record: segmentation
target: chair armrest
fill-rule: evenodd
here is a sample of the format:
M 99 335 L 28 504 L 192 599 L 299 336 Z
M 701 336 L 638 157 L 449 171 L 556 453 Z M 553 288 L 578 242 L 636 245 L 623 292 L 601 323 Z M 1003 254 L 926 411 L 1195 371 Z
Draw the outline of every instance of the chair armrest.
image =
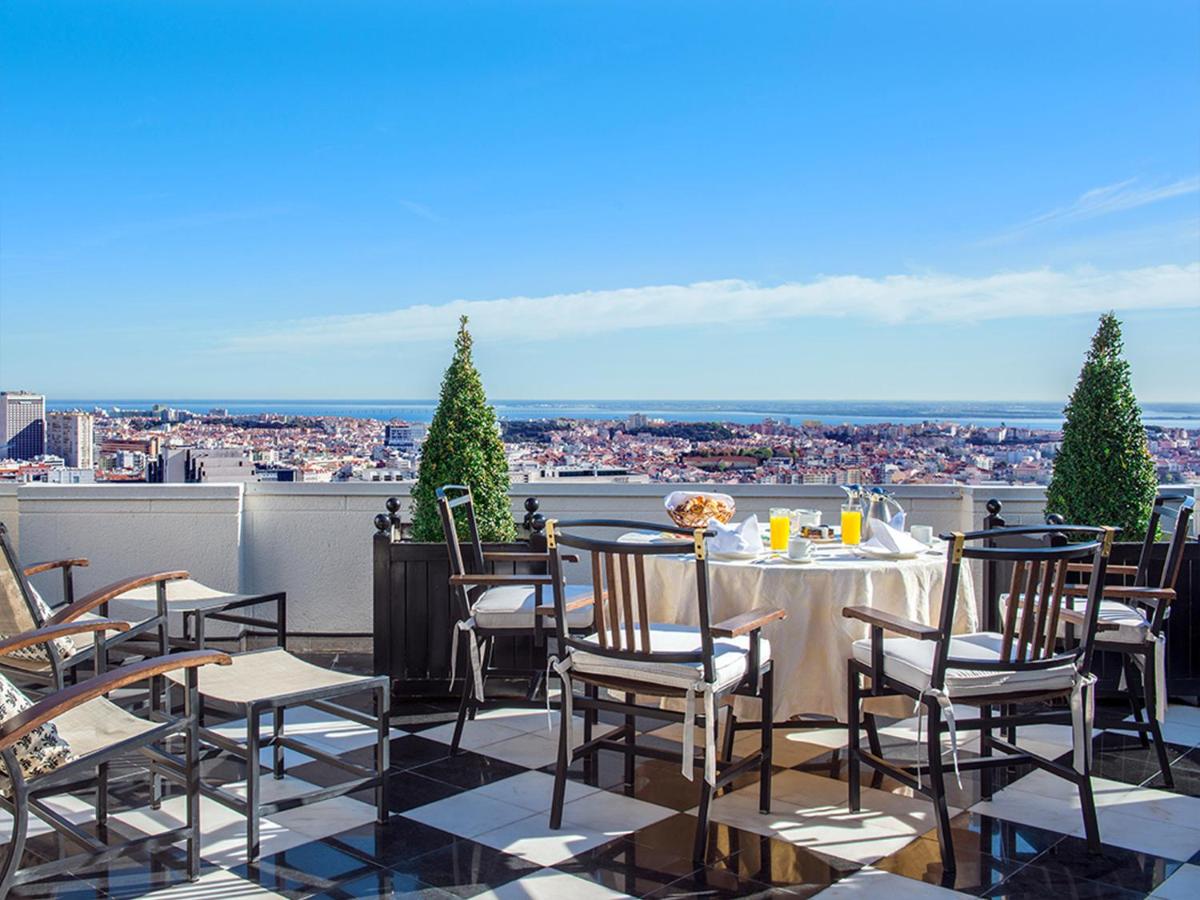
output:
M 1113 575 L 1136 576 L 1138 573 L 1138 567 L 1134 565 L 1109 564 L 1106 568 L 1106 575 Z M 1083 573 L 1090 573 L 1093 566 L 1089 563 L 1068 563 L 1067 568 L 1068 572 Z
M 594 597 L 590 596 L 574 598 L 565 604 L 565 612 L 570 612 L 590 606 L 593 606 L 595 602 Z M 535 614 L 545 616 L 553 616 L 557 613 L 554 604 L 543 604 L 535 607 Z M 602 598 L 607 599 L 607 591 Z
M 0 655 L 7 655 L 22 649 L 51 641 L 57 638 L 77 634 L 110 631 L 128 631 L 131 625 L 127 622 L 103 619 L 92 619 L 80 622 L 70 622 L 54 625 L 49 625 L 28 631 L 18 635 L 0 640 Z
M 1107 585 L 1102 590 L 1102 598 L 1120 600 L 1133 600 L 1156 606 L 1160 601 L 1169 603 L 1175 599 L 1176 594 L 1173 589 L 1163 588 Z M 1086 597 L 1089 591 L 1087 585 L 1065 585 L 1063 591 L 1064 595 L 1068 597 Z
M 145 660 L 117 668 L 47 696 L 19 714 L 0 724 L 0 750 L 8 749 L 34 729 L 91 700 L 128 685 L 175 670 L 193 668 L 211 663 L 228 666 L 232 661 L 228 654 L 212 650 L 197 650 L 182 652 Z
M 512 552 L 491 551 L 483 553 L 484 561 L 515 562 L 540 562 L 544 563 L 548 561 L 548 553 L 526 552 Z M 577 554 L 560 553 L 559 557 L 561 561 L 575 563 L 580 562 Z
M 45 624 L 52 625 L 69 622 L 128 591 L 151 584 L 189 578 L 189 573 L 182 570 L 175 570 L 136 576 L 114 583 L 90 593 L 70 604 L 59 609 Z
M 941 635 L 940 629 L 934 626 L 925 625 L 890 613 L 864 606 L 843 607 L 842 613 L 844 617 L 861 620 L 873 626 L 914 639 L 931 641 L 939 639 Z
M 772 621 L 786 618 L 788 614 L 784 610 L 767 607 L 760 607 L 731 617 L 710 627 L 709 631 L 713 636 L 728 638 L 735 637 L 761 629 L 764 625 Z
M 73 567 L 86 567 L 90 564 L 88 558 L 70 558 L 36 563 L 24 568 L 23 572 L 26 577 L 30 577 L 37 574 L 56 569 L 69 569 Z
M 500 575 L 484 574 L 472 575 L 452 575 L 449 580 L 450 586 L 532 586 L 543 585 L 548 586 L 553 583 L 550 575 Z

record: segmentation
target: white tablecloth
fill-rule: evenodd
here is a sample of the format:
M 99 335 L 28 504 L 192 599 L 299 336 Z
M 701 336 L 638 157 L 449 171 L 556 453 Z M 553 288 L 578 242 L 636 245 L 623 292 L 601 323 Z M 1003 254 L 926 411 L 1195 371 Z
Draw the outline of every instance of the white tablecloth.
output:
M 946 563 L 945 552 L 929 553 L 915 559 L 890 561 L 862 558 L 840 545 L 819 547 L 814 563 L 803 565 L 710 560 L 709 573 L 712 623 L 762 605 L 786 610 L 789 618 L 767 624 L 763 633 L 771 643 L 775 677 L 775 716 L 777 721 L 802 713 L 831 715 L 844 722 L 847 662 L 853 641 L 869 636 L 867 624 L 842 616 L 844 606 L 865 605 L 927 624 L 938 623 Z M 698 625 L 694 558 L 689 556 L 651 556 L 645 557 L 649 613 L 653 621 Z M 964 567 L 960 580 L 954 627 L 957 632 L 977 631 L 976 601 L 969 571 Z M 738 716 L 758 717 L 757 701 L 738 699 Z M 885 711 L 900 715 L 912 712 L 892 705 Z

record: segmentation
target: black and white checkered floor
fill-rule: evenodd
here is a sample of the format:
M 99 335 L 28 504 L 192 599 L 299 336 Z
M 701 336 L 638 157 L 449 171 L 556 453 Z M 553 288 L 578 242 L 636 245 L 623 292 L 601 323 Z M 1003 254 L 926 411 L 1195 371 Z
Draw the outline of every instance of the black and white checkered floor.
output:
M 1188 898 L 1200 897 L 1200 710 L 1176 704 L 1168 725 L 1177 787 L 1162 791 L 1151 753 L 1128 736 L 1107 731 L 1096 735 L 1096 795 L 1105 850 L 1100 856 L 1086 854 L 1077 801 L 1069 785 L 1038 773 L 1019 773 L 989 802 L 979 802 L 975 775 L 965 774 L 954 794 L 958 877 L 944 879 L 928 803 L 885 781 L 864 792 L 862 813 L 847 813 L 842 730 L 777 733 L 772 814 L 759 814 L 755 784 L 735 790 L 715 802 L 710 857 L 702 868 L 689 861 L 697 788 L 671 764 L 648 760 L 639 765 L 628 797 L 620 757 L 606 753 L 595 789 L 576 772 L 569 787 L 563 829 L 547 828 L 556 738 L 542 709 L 488 710 L 466 728 L 465 753 L 448 757 L 451 724 L 413 721 L 415 709 L 400 708 L 391 746 L 391 820 L 377 826 L 369 797 L 346 797 L 278 814 L 262 823 L 262 857 L 246 863 L 243 820 L 218 804 L 202 802 L 204 875 L 193 885 L 161 860 L 129 859 L 21 891 L 21 896 L 197 898 L 382 896 L 544 898 L 551 900 L 634 896 L 938 898 L 961 894 L 991 897 Z M 147 809 L 144 782 L 131 774 L 114 788 L 114 829 L 151 832 L 182 817 L 182 797 L 171 797 L 158 812 Z M 368 761 L 373 735 L 351 723 L 335 727 L 316 712 L 289 716 L 289 728 L 322 749 Z M 335 770 L 296 755 L 285 780 L 262 779 L 266 789 L 286 793 L 304 782 L 323 784 L 342 777 Z M 916 721 L 886 727 L 883 739 L 897 752 L 915 753 Z M 232 760 L 213 760 L 204 777 L 228 784 L 244 780 L 244 768 Z M 1044 728 L 1026 735 L 1048 752 L 1067 751 L 1067 729 Z M 91 819 L 89 797 L 63 797 L 60 806 L 79 824 Z M 40 854 L 56 854 L 57 837 L 43 834 L 30 848 Z

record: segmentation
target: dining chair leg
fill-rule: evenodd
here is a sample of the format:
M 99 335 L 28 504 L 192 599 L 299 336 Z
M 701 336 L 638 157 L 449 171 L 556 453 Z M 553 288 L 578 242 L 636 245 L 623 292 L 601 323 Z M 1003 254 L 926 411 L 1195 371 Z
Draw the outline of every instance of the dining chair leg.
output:
M 737 720 L 732 703 L 727 706 L 727 711 L 724 735 L 723 735 L 721 755 L 722 760 L 726 762 L 732 761 L 734 748 L 735 735 Z
M 379 782 L 375 791 L 377 822 L 383 824 L 388 821 L 389 810 L 388 784 L 390 761 L 390 705 L 388 701 L 388 687 L 378 687 L 375 693 L 375 710 L 377 721 L 376 748 L 375 757 L 376 772 Z
M 860 675 L 851 667 L 848 672 L 847 711 L 848 725 L 847 770 L 848 786 L 848 807 L 851 812 L 859 812 L 861 805 L 861 769 L 860 746 Z
M 561 828 L 567 771 L 570 764 L 571 749 L 568 745 L 566 723 L 560 721 L 557 758 L 551 807 L 549 827 L 553 830 Z M 564 680 L 561 687 L 564 692 L 569 688 Z
M 624 766 L 625 794 L 631 798 L 634 794 L 635 768 L 636 757 L 635 752 L 636 726 L 636 717 L 628 713 L 625 718 L 625 753 Z M 634 694 L 626 693 L 623 700 L 628 706 L 632 707 L 636 699 Z
M 460 704 L 450 747 L 450 755 L 454 757 L 458 752 L 463 730 L 473 698 L 474 688 L 474 680 L 471 672 L 467 672 L 464 676 Z M 464 641 L 474 639 L 470 632 L 460 632 L 460 639 Z M 464 642 L 463 650 L 468 650 Z M 468 658 L 468 669 L 470 668 L 469 657 Z
M 722 737 L 721 759 L 726 762 L 731 762 L 733 758 L 737 720 L 731 700 L 726 709 L 726 717 L 725 730 Z M 729 794 L 734 790 L 734 786 L 731 782 L 722 789 L 722 794 Z
M 1156 678 L 1151 674 L 1142 679 L 1143 683 L 1145 704 L 1150 734 L 1158 760 L 1164 787 L 1169 789 L 1175 787 L 1166 744 L 1156 713 L 1158 700 Z M 1155 655 L 1159 650 L 1156 643 L 1149 648 L 1145 658 L 1146 672 L 1153 673 L 1157 661 Z
M 864 711 L 861 715 L 862 724 L 868 740 L 868 747 L 871 753 L 882 758 L 883 754 L 882 746 L 879 734 L 877 716 L 873 713 Z
M 707 845 L 709 816 L 711 804 L 714 797 L 715 791 L 702 776 L 700 780 L 700 801 L 697 816 L 697 823 L 693 849 L 693 863 L 697 865 L 703 865 L 705 861 Z
M 760 813 L 769 814 L 771 809 L 771 785 L 773 762 L 773 667 L 769 664 L 761 676 L 760 700 L 761 704 L 760 725 L 761 749 L 760 772 Z M 734 719 L 731 706 L 729 734 L 733 732 Z M 732 759 L 732 742 L 730 742 L 730 754 L 726 759 Z
M 1090 765 L 1083 774 L 1078 776 L 1077 785 L 1080 797 L 1082 815 L 1084 820 L 1085 834 L 1089 850 L 1093 852 L 1100 852 L 1101 846 L 1097 815 L 1090 775 Z
M 984 704 L 980 708 L 981 727 L 980 732 L 980 757 L 989 758 L 993 756 L 992 733 L 992 711 L 989 705 Z M 994 789 L 994 767 L 986 766 L 980 770 L 981 800 L 991 800 Z
M 1122 654 L 1122 671 L 1124 676 L 1127 699 L 1130 707 L 1133 721 L 1139 724 L 1144 724 L 1142 712 L 1142 704 L 1140 694 L 1144 687 L 1141 682 L 1140 673 L 1130 654 Z M 1149 737 L 1144 729 L 1136 729 L 1137 735 L 1142 747 L 1149 747 Z M 1150 708 L 1150 715 L 1154 714 Z
M 584 773 L 585 783 L 593 787 L 598 786 L 598 753 L 590 751 L 584 755 Z M 594 707 L 590 706 L 584 709 L 583 719 L 584 743 L 590 743 L 593 736 L 593 723 L 596 712 Z M 584 696 L 590 700 L 595 700 L 598 695 L 597 688 L 589 683 L 584 685 Z
M 926 701 L 928 724 L 926 735 L 926 751 L 929 774 L 929 788 L 930 798 L 933 804 L 937 825 L 939 846 L 941 851 L 944 871 L 954 871 L 956 866 L 945 785 L 945 776 L 941 754 L 941 709 L 937 701 Z

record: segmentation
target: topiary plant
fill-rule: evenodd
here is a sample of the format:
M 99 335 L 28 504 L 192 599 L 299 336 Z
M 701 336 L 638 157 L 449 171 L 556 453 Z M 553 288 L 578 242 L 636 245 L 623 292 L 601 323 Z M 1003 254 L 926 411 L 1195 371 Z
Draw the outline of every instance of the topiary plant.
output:
M 510 482 L 506 455 L 493 408 L 488 404 L 480 376 L 471 358 L 472 339 L 467 329 L 467 316 L 462 316 L 455 344 L 455 353 L 442 381 L 439 403 L 423 446 L 417 479 L 412 492 L 413 505 L 412 536 L 417 541 L 442 542 L 444 537 L 435 494 L 435 488 L 448 484 L 461 484 L 471 488 L 481 540 L 489 542 L 508 542 L 516 539 L 516 529 L 508 498 Z M 465 522 L 459 518 L 460 537 L 466 540 Z
M 1119 526 L 1123 540 L 1140 540 L 1145 534 L 1157 489 L 1156 467 L 1150 453 L 1138 403 L 1131 384 L 1129 363 L 1122 356 L 1121 322 L 1111 312 L 1102 315 L 1075 388 L 1066 407 L 1062 446 L 1057 456 L 1047 494 L 1047 513 L 1060 513 L 1069 523 Z

